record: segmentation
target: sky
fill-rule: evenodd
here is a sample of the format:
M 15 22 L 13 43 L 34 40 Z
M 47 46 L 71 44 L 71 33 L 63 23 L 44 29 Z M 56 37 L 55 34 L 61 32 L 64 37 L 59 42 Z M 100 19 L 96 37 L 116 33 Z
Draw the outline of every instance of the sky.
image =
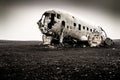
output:
M 42 34 L 39 29 L 37 23 L 40 18 L 45 11 L 54 9 L 56 10 L 65 12 L 78 18 L 83 21 L 97 26 L 101 26 L 106 32 L 108 36 L 109 37 L 113 39 L 120 39 L 120 11 L 119 0 L 118 1 L 116 0 L 3 0 L 3 1 L 1 0 L 0 5 L 0 40 L 37 40 L 41 41 L 42 39 Z

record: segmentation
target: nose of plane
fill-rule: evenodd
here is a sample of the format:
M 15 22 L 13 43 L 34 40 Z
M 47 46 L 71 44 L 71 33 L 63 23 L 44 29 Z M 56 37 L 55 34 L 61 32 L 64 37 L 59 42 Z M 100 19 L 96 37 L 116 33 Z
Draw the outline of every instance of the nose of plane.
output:
M 39 22 L 36 23 L 39 25 Z
M 41 21 L 41 20 L 40 19 L 37 23 L 39 26 Z
M 43 23 L 42 25 L 41 21 L 40 19 L 37 23 L 39 27 L 42 27 Z

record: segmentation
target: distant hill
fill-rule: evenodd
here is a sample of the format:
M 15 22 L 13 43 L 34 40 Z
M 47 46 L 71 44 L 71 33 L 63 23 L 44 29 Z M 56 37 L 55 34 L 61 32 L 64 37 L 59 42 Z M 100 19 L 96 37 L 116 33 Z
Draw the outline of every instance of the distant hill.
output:
M 42 41 L 20 41 L 8 40 L 0 40 L 0 45 L 34 45 L 32 44 L 37 45 L 42 43 Z

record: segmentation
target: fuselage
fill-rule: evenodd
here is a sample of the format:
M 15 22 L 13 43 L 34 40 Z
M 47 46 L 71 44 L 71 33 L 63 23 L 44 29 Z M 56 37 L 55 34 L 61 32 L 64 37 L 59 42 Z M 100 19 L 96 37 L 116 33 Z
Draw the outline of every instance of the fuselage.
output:
M 46 11 L 42 16 L 38 23 L 40 29 L 43 34 L 47 36 L 53 36 L 53 38 L 57 37 L 55 35 L 61 36 L 62 34 L 63 36 L 63 38 L 69 36 L 80 41 L 87 41 L 90 34 L 92 34 L 94 32 L 99 32 L 97 33 L 102 34 L 103 38 L 103 40 L 105 40 L 107 36 L 106 35 L 105 31 L 100 27 L 88 24 L 76 18 L 75 17 L 65 13 L 59 11 L 53 10 L 48 10 L 50 11 Z

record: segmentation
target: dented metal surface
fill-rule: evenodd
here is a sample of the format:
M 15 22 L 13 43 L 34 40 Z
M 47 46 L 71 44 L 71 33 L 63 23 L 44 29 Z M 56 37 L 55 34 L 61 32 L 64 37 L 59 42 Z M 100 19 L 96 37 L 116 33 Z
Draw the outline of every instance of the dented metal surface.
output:
M 43 45 L 52 45 L 59 44 L 57 45 L 61 44 L 63 46 L 67 46 L 64 44 L 68 44 L 73 46 L 80 45 L 84 44 L 85 45 L 84 43 L 86 42 L 88 43 L 87 45 L 91 47 L 97 47 L 102 45 L 103 47 L 106 44 L 112 45 L 113 44 L 112 40 L 107 38 L 107 36 L 105 32 L 101 27 L 88 24 L 70 15 L 59 11 L 54 10 L 51 10 L 47 11 L 43 14 L 41 18 L 38 22 L 39 28 L 43 34 Z

